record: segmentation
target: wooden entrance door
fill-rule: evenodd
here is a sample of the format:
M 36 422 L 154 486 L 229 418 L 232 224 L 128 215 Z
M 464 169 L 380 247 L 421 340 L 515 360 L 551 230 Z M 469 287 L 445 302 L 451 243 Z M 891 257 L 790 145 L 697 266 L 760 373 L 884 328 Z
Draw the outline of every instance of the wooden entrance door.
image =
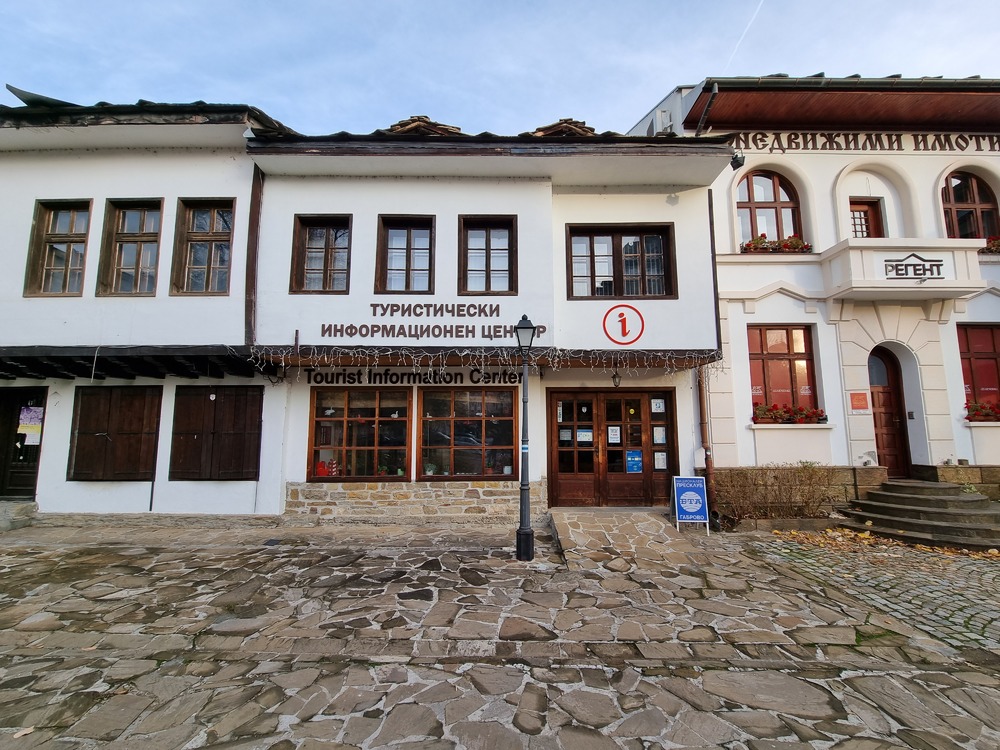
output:
M 44 411 L 46 388 L 2 388 L 0 392 L 0 497 L 22 499 L 34 498 L 36 485 L 40 450 L 42 420 Z
M 910 472 L 910 462 L 906 424 L 906 416 L 898 360 L 889 350 L 877 346 L 869 355 L 869 378 L 872 397 L 872 407 L 875 431 L 876 451 L 879 465 L 887 467 L 889 478 L 908 477 Z
M 673 391 L 637 391 L 616 389 L 612 391 L 571 391 L 551 392 L 549 396 L 549 499 L 552 506 L 647 506 L 668 504 L 670 478 L 677 473 L 676 430 Z

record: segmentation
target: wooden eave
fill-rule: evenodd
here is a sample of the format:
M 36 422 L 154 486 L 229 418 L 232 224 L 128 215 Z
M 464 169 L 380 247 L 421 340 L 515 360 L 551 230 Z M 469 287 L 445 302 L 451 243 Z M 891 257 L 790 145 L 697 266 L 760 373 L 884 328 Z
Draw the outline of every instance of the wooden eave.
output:
M 187 379 L 236 377 L 251 378 L 258 374 L 273 374 L 277 369 L 269 363 L 251 359 L 250 349 L 246 347 L 199 346 L 179 347 L 136 346 L 132 347 L 54 347 L 37 346 L 33 347 L 0 347 L 0 380 L 23 379 L 70 379 L 81 378 L 94 380 L 179 377 Z
M 778 78 L 706 79 L 684 121 L 684 129 L 693 132 L 783 131 L 950 132 L 996 132 L 1000 117 L 1000 80 L 976 79 L 946 79 Z

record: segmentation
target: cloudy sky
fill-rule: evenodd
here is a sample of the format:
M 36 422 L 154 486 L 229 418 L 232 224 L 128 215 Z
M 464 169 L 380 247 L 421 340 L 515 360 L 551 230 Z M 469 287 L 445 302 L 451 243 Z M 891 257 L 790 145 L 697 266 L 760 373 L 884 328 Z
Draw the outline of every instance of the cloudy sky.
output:
M 418 113 L 473 133 L 487 131 L 510 136 L 567 117 L 582 119 L 599 131 L 626 131 L 674 87 L 714 76 L 760 76 L 772 74 L 882 77 L 886 75 L 1000 78 L 1000 3 L 996 0 L 869 0 L 859 3 L 800 0 L 412 0 L 163 0 L 0 0 L 0 69 L 4 83 L 77 104 L 196 101 L 251 104 L 304 134 L 367 133 Z M 0 105 L 19 106 L 18 99 L 0 89 Z

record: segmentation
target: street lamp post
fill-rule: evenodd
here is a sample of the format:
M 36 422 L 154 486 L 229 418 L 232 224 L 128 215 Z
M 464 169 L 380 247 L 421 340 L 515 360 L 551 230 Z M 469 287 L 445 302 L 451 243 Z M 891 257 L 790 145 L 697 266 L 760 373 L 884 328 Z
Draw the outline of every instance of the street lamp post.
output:
M 518 346 L 522 360 L 522 377 L 521 381 L 522 409 L 521 429 L 519 527 L 516 533 L 516 559 L 520 561 L 531 561 L 534 557 L 534 534 L 531 526 L 530 511 L 528 455 L 528 354 L 537 329 L 524 314 L 521 319 L 515 327 Z

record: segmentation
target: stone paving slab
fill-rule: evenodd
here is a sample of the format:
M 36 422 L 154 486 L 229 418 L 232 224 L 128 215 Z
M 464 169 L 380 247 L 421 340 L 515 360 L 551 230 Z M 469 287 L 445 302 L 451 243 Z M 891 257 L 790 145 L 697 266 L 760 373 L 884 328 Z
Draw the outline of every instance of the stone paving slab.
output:
M 906 622 L 759 545 L 761 537 L 675 532 L 656 513 L 553 513 L 556 536 L 539 532 L 534 563 L 513 560 L 513 528 L 383 527 L 258 528 L 35 527 L 0 534 L 0 747 L 78 750 L 134 748 L 167 750 L 208 747 L 313 750 L 337 748 L 533 748 L 539 750 L 722 748 L 727 750 L 929 748 L 995 749 L 1000 746 L 1000 679 L 995 668 L 968 660 L 966 651 L 929 636 L 913 616 Z

